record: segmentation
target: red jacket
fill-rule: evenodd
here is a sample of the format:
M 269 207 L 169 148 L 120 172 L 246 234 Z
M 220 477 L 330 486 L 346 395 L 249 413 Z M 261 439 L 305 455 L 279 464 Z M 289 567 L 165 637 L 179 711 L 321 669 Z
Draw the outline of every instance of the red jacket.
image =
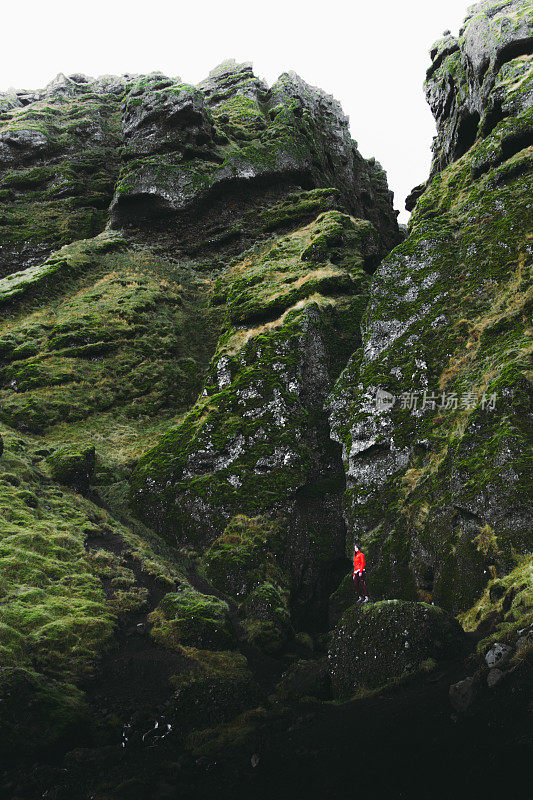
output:
M 357 571 L 363 572 L 365 568 L 365 556 L 361 551 L 357 551 L 354 555 L 354 576 Z

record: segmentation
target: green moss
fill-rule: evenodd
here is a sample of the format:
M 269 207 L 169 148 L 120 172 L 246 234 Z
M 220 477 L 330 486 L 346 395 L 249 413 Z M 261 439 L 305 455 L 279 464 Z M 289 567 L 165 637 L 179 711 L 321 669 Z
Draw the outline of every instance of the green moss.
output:
M 259 222 L 264 232 L 273 231 L 286 226 L 294 226 L 322 213 L 335 208 L 339 205 L 339 190 L 334 188 L 317 189 L 306 192 L 288 194 L 281 203 L 273 205 L 258 214 L 251 211 L 243 217 L 246 222 L 250 221 Z
M 231 323 L 237 325 L 279 317 L 288 308 L 316 293 L 324 296 L 349 295 L 363 293 L 367 286 L 367 279 L 361 268 L 364 261 L 348 249 L 348 245 L 357 242 L 357 225 L 365 226 L 370 224 L 359 222 L 355 224 L 349 217 L 338 212 L 329 212 L 319 216 L 314 223 L 277 242 L 260 257 L 252 268 L 247 268 L 245 274 L 235 273 L 228 296 L 229 312 Z M 312 261 L 314 266 L 310 270 L 306 261 Z
M 274 555 L 281 550 L 281 524 L 261 517 L 249 518 L 243 515 L 238 515 L 227 525 L 222 535 L 213 541 L 202 558 L 202 571 L 213 586 L 236 599 L 246 596 L 253 587 L 266 579 L 283 584 L 287 580 Z
M 246 657 L 233 651 L 221 651 L 203 650 L 190 647 L 182 647 L 181 652 L 187 659 L 187 665 L 182 673 L 169 679 L 175 690 L 175 706 L 173 710 L 173 716 L 182 734 L 188 734 L 191 730 L 204 728 L 226 722 L 246 709 L 255 706 L 260 701 L 261 693 L 248 667 Z
M 463 157 L 434 176 L 411 217 L 408 238 L 387 257 L 373 279 L 372 299 L 363 322 L 366 332 L 363 349 L 352 358 L 330 397 L 334 434 L 344 445 L 348 469 L 348 454 L 367 440 L 372 449 L 351 457 L 345 505 L 350 528 L 361 538 L 370 563 L 369 580 L 372 596 L 431 599 L 454 613 L 468 609 L 492 575 L 504 575 L 528 549 L 528 516 L 523 499 L 531 495 L 531 469 L 526 416 L 531 394 L 531 271 L 527 222 L 531 177 L 531 154 L 529 148 L 520 149 L 528 116 L 504 120 L 482 141 L 477 141 Z M 396 396 L 396 404 L 378 425 L 366 402 L 380 386 Z M 420 409 L 424 388 L 436 395 L 436 408 Z M 418 394 L 418 411 L 402 407 L 403 398 L 411 392 Z M 457 407 L 441 408 L 442 393 L 457 396 Z M 496 409 L 484 408 L 484 399 L 496 395 Z M 468 408 L 460 400 L 470 391 L 475 401 Z
M 158 582 L 159 589 L 172 588 L 180 577 L 171 553 L 165 549 L 151 532 L 137 525 L 137 533 L 120 523 L 108 512 L 70 490 L 59 487 L 42 471 L 43 445 L 41 438 L 25 437 L 1 425 L 1 436 L 6 445 L 0 461 L 0 645 L 2 666 L 0 686 L 3 701 L 0 707 L 2 752 L 11 753 L 13 748 L 30 752 L 35 747 L 54 749 L 81 735 L 89 721 L 88 711 L 80 685 L 91 676 L 97 663 L 112 641 L 117 616 L 143 609 L 149 591 L 139 582 L 136 573 Z
M 508 574 L 490 581 L 477 601 L 470 609 L 459 616 L 460 622 L 466 631 L 478 631 L 482 636 L 477 645 L 478 652 L 483 653 L 496 641 L 514 643 L 517 631 L 528 627 L 533 621 L 533 556 L 525 556 L 520 560 L 520 564 Z
M 208 542 L 223 530 L 228 518 L 239 512 L 252 516 L 266 511 L 287 500 L 297 487 L 309 484 L 319 493 L 332 490 L 327 482 L 320 488 L 317 478 L 307 481 L 314 458 L 302 431 L 315 425 L 330 447 L 318 396 L 303 402 L 300 394 L 302 359 L 314 360 L 311 369 L 335 375 L 345 354 L 359 337 L 358 323 L 369 279 L 360 268 L 361 251 L 352 249 L 353 241 L 359 241 L 361 224 L 338 212 L 328 212 L 306 227 L 252 252 L 223 276 L 231 315 L 209 369 L 203 394 L 178 427 L 167 434 L 155 448 L 141 459 L 132 478 L 132 500 L 137 513 L 160 529 L 176 531 L 180 538 Z M 323 236 L 329 241 L 330 253 L 321 263 L 301 261 L 302 254 L 316 236 Z M 191 512 L 197 497 L 208 511 L 210 527 L 200 531 Z M 309 343 L 310 328 L 323 344 L 317 357 Z M 248 330 L 231 326 L 234 317 L 247 320 Z M 276 318 L 254 326 L 255 316 Z M 206 465 L 195 466 L 199 454 L 206 454 Z M 175 497 L 184 498 L 176 512 Z M 341 333 L 342 325 L 349 318 L 351 324 Z
M 7 120 L 0 122 L 0 130 L 8 141 L 20 132 L 31 133 L 37 137 L 34 152 L 31 143 L 24 155 L 25 162 L 39 158 L 44 164 L 7 169 L 0 176 L 0 191 L 5 192 L 0 231 L 3 251 L 1 260 L 13 270 L 13 265 L 22 264 L 33 247 L 44 253 L 76 240 L 96 235 L 105 228 L 106 211 L 112 198 L 114 185 L 118 171 L 120 132 L 120 98 L 112 95 L 104 97 L 81 92 L 64 102 L 42 101 L 14 111 Z
M 74 243 L 49 259 L 42 268 L 31 269 L 0 281 L 8 308 L 16 307 L 0 326 L 0 350 L 4 363 L 0 370 L 1 417 L 4 421 L 25 430 L 40 431 L 58 423 L 85 419 L 95 413 L 122 406 L 124 418 L 135 419 L 168 406 L 176 413 L 197 396 L 205 363 L 211 355 L 220 323 L 220 312 L 206 308 L 207 299 L 200 299 L 190 275 L 179 288 L 167 262 L 146 251 L 122 253 L 124 242 L 119 237 L 106 235 L 83 243 Z
M 90 482 L 94 471 L 95 463 L 95 451 L 93 446 L 85 449 L 63 447 L 48 457 L 52 478 L 57 481 L 68 485 L 88 488 Z
M 236 645 L 236 637 L 229 618 L 227 603 L 215 597 L 202 594 L 191 587 L 183 586 L 180 591 L 166 594 L 158 607 L 148 618 L 153 624 L 151 635 L 159 642 L 171 647 L 182 645 L 189 645 L 219 649 L 230 649 Z
M 33 298 L 39 291 L 39 298 L 45 298 L 48 293 L 57 292 L 57 286 L 58 278 L 67 281 L 72 278 L 76 278 L 84 271 L 94 267 L 98 254 L 103 253 L 124 247 L 125 243 L 123 239 L 115 234 L 103 234 L 95 239 L 81 241 L 65 247 L 47 259 L 43 264 L 18 272 L 13 273 L 0 281 L 0 305 L 7 306 L 12 306 L 22 298 Z
M 288 592 L 269 582 L 265 582 L 255 587 L 248 595 L 242 604 L 246 617 L 243 623 L 248 642 L 257 648 L 269 653 L 278 653 L 281 649 L 294 634 L 290 620 L 288 604 Z

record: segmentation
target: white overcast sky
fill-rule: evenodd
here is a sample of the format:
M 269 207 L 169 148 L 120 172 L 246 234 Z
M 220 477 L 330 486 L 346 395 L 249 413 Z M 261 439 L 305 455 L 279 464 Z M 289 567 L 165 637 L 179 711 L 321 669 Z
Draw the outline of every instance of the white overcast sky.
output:
M 30 0 L 5 3 L 2 12 L 2 41 L 0 47 L 0 90 L 44 87 L 58 72 L 82 72 L 90 75 L 152 72 L 158 70 L 196 84 L 219 62 L 229 58 L 253 62 L 256 73 L 272 84 L 281 72 L 293 69 L 307 81 L 336 96 L 349 116 L 351 133 L 364 157 L 375 156 L 385 168 L 403 221 L 409 216 L 403 211 L 404 199 L 412 187 L 427 178 L 434 124 L 422 90 L 430 46 L 447 28 L 456 34 L 470 4 L 469 0 L 351 0 L 304 0 L 270 0 L 266 3 L 237 0 L 203 1 L 92 0 L 83 3 L 75 0 Z

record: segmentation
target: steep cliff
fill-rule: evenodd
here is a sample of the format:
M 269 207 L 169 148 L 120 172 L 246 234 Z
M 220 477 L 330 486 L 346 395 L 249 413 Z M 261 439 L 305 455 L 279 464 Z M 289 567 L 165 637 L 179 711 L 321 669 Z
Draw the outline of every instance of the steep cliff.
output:
M 1 168 L 3 212 L 0 354 L 0 401 L 2 513 L 2 744 L 15 757 L 59 750 L 72 741 L 134 742 L 163 714 L 180 742 L 191 729 L 225 721 L 265 699 L 287 662 L 314 647 L 308 634 L 326 630 L 328 598 L 345 572 L 345 526 L 340 506 L 344 480 L 340 449 L 330 438 L 324 400 L 360 339 L 359 323 L 367 301 L 371 275 L 381 258 L 400 238 L 385 175 L 377 163 L 360 157 L 338 102 L 289 73 L 270 89 L 253 75 L 250 66 L 226 62 L 196 88 L 159 74 L 92 80 L 80 75 L 60 76 L 43 91 L 2 97 Z
M 373 564 L 372 589 L 379 596 L 430 599 L 455 613 L 468 610 L 490 578 L 509 571 L 531 547 L 531 264 L 531 173 L 532 155 L 531 64 L 532 22 L 530 2 L 482 3 L 472 9 L 458 40 L 448 36 L 432 48 L 433 63 L 429 70 L 425 89 L 438 123 L 431 180 L 419 198 L 409 223 L 408 238 L 381 263 L 373 279 L 369 302 L 363 322 L 363 343 L 338 381 L 329 402 L 334 437 L 342 443 L 347 479 L 345 507 L 350 532 L 361 540 Z M 469 140 L 463 131 L 473 114 L 481 120 Z M 389 393 L 381 404 L 376 398 L 378 391 Z
M 405 238 L 400 235 L 385 174 L 378 163 L 360 156 L 339 103 L 290 72 L 269 88 L 246 63 L 224 62 L 196 87 L 158 73 L 98 78 L 60 75 L 42 91 L 0 94 L 0 692 L 0 744 L 15 766 L 1 774 L 1 786 L 12 797 L 148 798 L 236 796 L 235 773 L 242 779 L 242 796 L 282 794 L 280 764 L 301 792 L 302 769 L 309 777 L 306 796 L 340 795 L 356 741 L 379 797 L 389 778 L 379 756 L 383 741 L 394 775 L 417 763 L 422 785 L 436 764 L 431 741 L 451 750 L 471 777 L 457 797 L 475 796 L 474 776 L 486 776 L 483 730 L 497 730 L 513 759 L 522 754 L 533 629 L 531 562 L 531 173 L 532 5 L 526 0 L 474 5 L 457 37 L 448 35 L 432 47 L 425 91 L 437 123 L 430 177 L 406 201 L 414 209 Z M 349 562 L 355 538 L 366 554 L 372 604 L 355 606 Z

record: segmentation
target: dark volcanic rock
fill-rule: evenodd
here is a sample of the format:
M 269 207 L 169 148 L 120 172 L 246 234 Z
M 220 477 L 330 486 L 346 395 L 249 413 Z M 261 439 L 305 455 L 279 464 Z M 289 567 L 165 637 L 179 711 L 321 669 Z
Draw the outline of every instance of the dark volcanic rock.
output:
M 218 537 L 233 514 L 280 513 L 288 517 L 286 560 L 292 575 L 292 604 L 309 617 L 306 623 L 316 626 L 309 601 L 320 596 L 324 603 L 333 587 L 330 582 L 344 572 L 344 527 L 339 504 L 344 482 L 338 448 L 331 442 L 323 404 L 350 351 L 358 344 L 360 314 L 365 305 L 369 277 L 364 269 L 366 252 L 372 253 L 375 232 L 370 224 L 334 211 L 319 215 L 315 222 L 250 254 L 220 281 L 219 292 L 227 305 L 227 327 L 211 363 L 202 396 L 184 420 L 140 461 L 131 479 L 133 503 L 141 517 L 172 541 L 204 547 Z
M 124 101 L 122 123 L 126 146 L 124 152 L 126 163 L 122 170 L 112 207 L 112 218 L 114 226 L 139 225 L 165 215 L 172 217 L 166 229 L 177 225 L 181 239 L 190 239 L 193 219 L 187 212 L 194 212 L 193 238 L 199 215 L 219 224 L 214 239 L 245 237 L 247 224 L 242 215 L 263 197 L 267 187 L 274 187 L 279 198 L 294 190 L 321 187 L 337 187 L 344 209 L 358 217 L 370 220 L 379 232 L 382 252 L 398 241 L 398 231 L 384 172 L 375 161 L 362 158 L 349 134 L 348 121 L 337 101 L 320 90 L 308 85 L 294 73 L 283 74 L 271 89 L 254 76 L 250 65 L 225 62 L 210 73 L 209 78 L 194 87 L 158 74 L 140 78 L 131 88 Z M 217 201 L 221 196 L 235 208 L 227 220 L 221 215 Z
M 431 666 L 427 661 L 453 660 L 464 646 L 464 634 L 459 624 L 439 608 L 427 604 L 391 600 L 363 606 L 353 606 L 346 611 L 334 630 L 328 654 L 328 661 L 335 698 L 347 698 L 358 689 L 382 686 L 411 672 Z
M 487 0 L 471 7 L 458 39 L 449 35 L 435 43 L 431 51 L 432 64 L 428 70 L 426 82 L 426 96 L 436 120 L 438 133 L 433 146 L 434 155 L 431 175 L 444 168 L 453 161 L 465 154 L 478 138 L 486 138 L 505 117 L 517 116 L 530 109 L 533 101 L 533 86 L 531 78 L 530 56 L 533 51 L 533 24 L 530 0 L 509 0 L 502 2 Z
M 230 795 L 247 769 L 270 793 L 272 771 L 263 735 L 286 733 L 276 757 L 292 768 L 352 761 L 354 740 L 340 747 L 350 715 L 378 769 L 394 748 L 390 719 L 406 740 L 393 775 L 417 772 L 403 752 L 447 751 L 459 728 L 450 717 L 448 690 L 466 676 L 461 628 L 438 605 L 455 614 L 478 641 L 475 701 L 466 716 L 487 709 L 485 730 L 492 731 L 492 701 L 524 708 L 531 607 L 531 323 L 531 20 L 526 1 L 476 5 L 457 39 L 448 34 L 434 49 L 425 87 L 438 124 L 431 178 L 410 194 L 411 224 L 399 232 L 384 172 L 374 160 L 361 158 L 339 103 L 290 72 L 269 88 L 247 64 L 223 63 L 196 87 L 158 73 L 97 78 L 61 74 L 42 91 L 6 92 L 0 96 L 0 446 L 0 658 L 0 749 L 20 774 L 0 776 L 0 792 L 11 797 L 185 797 L 212 796 L 219 768 L 228 773 Z M 355 535 L 367 556 L 367 578 L 374 604 L 355 607 L 349 560 Z M 484 657 L 496 641 L 513 649 L 502 678 L 488 688 Z M 332 682 L 337 699 L 356 692 L 366 698 L 349 705 L 328 703 Z M 307 735 L 312 717 L 325 721 L 330 736 Z M 521 728 L 509 746 L 520 752 Z M 375 697 L 368 688 L 393 683 Z M 485 770 L 486 750 L 473 758 Z
M 532 186 L 531 60 L 524 53 L 532 20 L 527 3 L 509 2 L 474 6 L 457 47 L 448 38 L 435 51 L 427 88 L 438 123 L 433 178 L 418 199 L 406 240 L 385 259 L 375 274 L 363 326 L 363 342 L 338 381 L 329 401 L 333 436 L 342 444 L 347 480 L 345 512 L 350 534 L 356 537 L 368 554 L 370 590 L 373 596 L 431 599 L 453 612 L 468 609 L 491 577 L 514 567 L 516 554 L 530 551 L 532 523 L 530 468 L 526 454 L 533 424 L 531 375 L 526 365 L 532 342 L 527 320 L 531 307 L 530 209 Z M 476 112 L 485 121 L 505 86 L 504 116 L 478 136 L 460 142 L 456 135 L 464 115 Z M 483 86 L 477 55 L 484 30 L 489 40 Z M 506 30 L 503 49 L 494 41 L 495 30 Z M 378 393 L 389 392 L 391 403 L 377 403 Z

